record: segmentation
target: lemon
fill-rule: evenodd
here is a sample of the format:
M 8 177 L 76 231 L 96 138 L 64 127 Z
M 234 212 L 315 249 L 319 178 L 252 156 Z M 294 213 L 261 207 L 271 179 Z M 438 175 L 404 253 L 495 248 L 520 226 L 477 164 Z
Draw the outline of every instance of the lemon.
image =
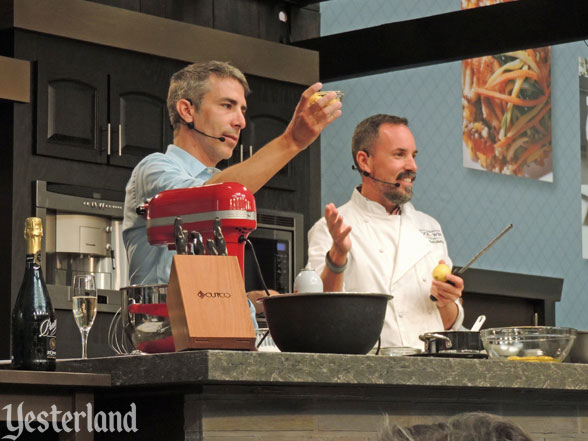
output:
M 432 273 L 434 279 L 439 281 L 444 282 L 447 280 L 447 275 L 451 273 L 451 268 L 446 264 L 438 264 L 434 269 Z
M 312 105 L 317 101 L 328 93 L 330 93 L 327 91 L 318 91 L 320 92 L 316 92 L 310 97 L 309 101 L 309 105 Z M 327 106 L 331 104 L 340 100 L 339 93 L 338 96 L 327 104 Z

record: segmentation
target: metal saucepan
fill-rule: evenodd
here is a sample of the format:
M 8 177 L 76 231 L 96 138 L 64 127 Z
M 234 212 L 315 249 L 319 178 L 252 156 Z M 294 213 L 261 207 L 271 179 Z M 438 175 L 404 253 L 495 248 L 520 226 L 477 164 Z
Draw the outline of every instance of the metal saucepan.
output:
M 425 343 L 425 353 L 430 354 L 436 354 L 444 352 L 467 353 L 478 353 L 484 349 L 481 341 L 479 332 L 469 331 L 444 331 L 442 332 L 426 333 L 419 336 L 419 339 Z

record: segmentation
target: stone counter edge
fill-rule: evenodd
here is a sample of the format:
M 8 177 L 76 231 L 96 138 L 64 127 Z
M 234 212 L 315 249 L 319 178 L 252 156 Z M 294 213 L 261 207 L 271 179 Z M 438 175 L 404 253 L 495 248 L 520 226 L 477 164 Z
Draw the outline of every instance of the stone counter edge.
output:
M 396 357 L 320 354 L 280 353 L 202 350 L 190 352 L 97 358 L 93 359 L 59 361 L 57 370 L 65 372 L 111 373 L 113 386 L 159 386 L 216 384 L 315 385 L 371 385 L 394 386 L 485 388 L 558 390 L 573 391 L 588 391 L 588 364 L 548 363 L 529 363 L 505 361 L 413 357 Z

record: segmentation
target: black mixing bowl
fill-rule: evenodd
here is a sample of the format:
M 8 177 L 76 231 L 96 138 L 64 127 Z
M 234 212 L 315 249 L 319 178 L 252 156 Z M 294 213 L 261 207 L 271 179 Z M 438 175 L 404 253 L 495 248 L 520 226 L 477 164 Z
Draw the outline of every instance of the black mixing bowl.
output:
M 270 333 L 277 347 L 284 352 L 328 353 L 347 354 L 367 354 L 377 342 L 383 327 L 387 303 L 393 296 L 385 294 L 359 293 L 338 293 L 306 293 L 277 295 L 258 299 L 263 303 L 265 315 Z

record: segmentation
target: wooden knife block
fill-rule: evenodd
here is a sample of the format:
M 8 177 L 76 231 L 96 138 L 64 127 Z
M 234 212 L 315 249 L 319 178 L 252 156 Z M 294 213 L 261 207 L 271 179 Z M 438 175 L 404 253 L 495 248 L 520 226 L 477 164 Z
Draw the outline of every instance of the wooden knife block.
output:
M 191 349 L 228 349 L 255 350 L 255 333 L 248 305 L 244 284 L 237 257 L 228 256 L 174 255 L 167 293 L 167 303 L 174 342 L 176 351 Z

